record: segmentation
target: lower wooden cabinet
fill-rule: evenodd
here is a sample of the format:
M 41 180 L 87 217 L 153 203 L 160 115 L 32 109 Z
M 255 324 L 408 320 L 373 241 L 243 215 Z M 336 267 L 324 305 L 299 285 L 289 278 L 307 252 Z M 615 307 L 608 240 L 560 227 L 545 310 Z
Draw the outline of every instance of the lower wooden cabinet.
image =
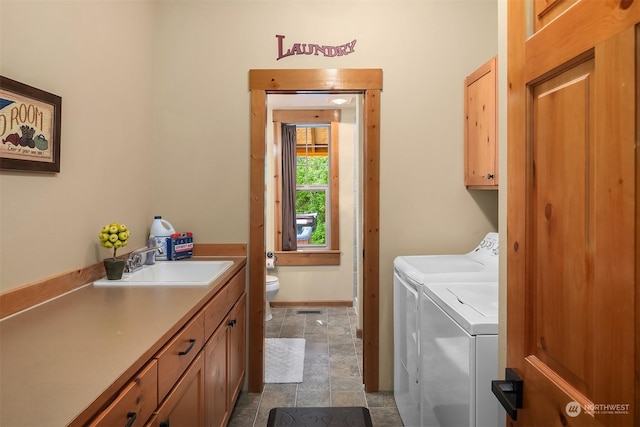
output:
M 245 371 L 246 351 L 245 339 L 246 333 L 246 293 L 242 294 L 224 321 L 207 343 L 204 350 L 205 356 L 205 394 L 206 426 L 211 427 L 221 427 L 226 426 L 232 410 L 243 384 Z
M 152 427 L 205 427 L 204 418 L 205 391 L 204 386 L 204 359 L 203 354 L 200 354 L 171 391 L 148 425 Z
M 192 317 L 181 330 L 170 339 L 166 344 L 114 399 L 112 404 L 93 419 L 91 426 L 202 427 L 222 427 L 226 426 L 244 381 L 246 357 L 246 316 L 245 269 L 243 268 L 213 297 L 210 303 Z

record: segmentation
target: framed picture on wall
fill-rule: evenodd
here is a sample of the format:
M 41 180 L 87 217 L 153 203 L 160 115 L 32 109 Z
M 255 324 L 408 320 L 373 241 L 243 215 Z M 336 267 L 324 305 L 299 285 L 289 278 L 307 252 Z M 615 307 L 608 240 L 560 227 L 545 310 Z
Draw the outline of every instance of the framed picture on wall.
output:
M 61 97 L 2 76 L 0 78 L 0 170 L 10 170 L 60 173 Z

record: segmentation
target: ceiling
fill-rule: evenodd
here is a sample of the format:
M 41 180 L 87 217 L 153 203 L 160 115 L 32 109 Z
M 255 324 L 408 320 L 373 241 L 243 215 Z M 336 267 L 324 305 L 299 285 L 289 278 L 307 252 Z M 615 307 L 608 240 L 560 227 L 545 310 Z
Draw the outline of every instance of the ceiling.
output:
M 343 94 L 316 93 L 312 94 L 267 94 L 267 102 L 270 109 L 355 109 L 357 103 L 361 95 L 356 93 Z M 341 98 L 347 100 L 346 103 L 339 105 L 332 102 L 333 99 Z

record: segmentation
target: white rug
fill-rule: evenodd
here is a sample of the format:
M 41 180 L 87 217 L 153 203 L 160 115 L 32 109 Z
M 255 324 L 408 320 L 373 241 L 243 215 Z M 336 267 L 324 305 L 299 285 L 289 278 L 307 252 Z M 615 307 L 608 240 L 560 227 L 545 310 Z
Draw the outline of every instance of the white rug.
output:
M 303 381 L 303 373 L 305 350 L 305 339 L 301 338 L 265 338 L 265 383 L 298 383 Z

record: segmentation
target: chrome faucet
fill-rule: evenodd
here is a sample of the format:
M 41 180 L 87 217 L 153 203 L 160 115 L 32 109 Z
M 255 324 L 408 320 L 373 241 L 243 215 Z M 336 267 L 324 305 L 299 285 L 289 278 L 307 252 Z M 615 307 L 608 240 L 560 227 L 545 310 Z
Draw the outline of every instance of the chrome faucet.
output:
M 163 254 L 162 248 L 158 246 L 153 246 L 151 247 L 145 247 L 137 249 L 130 253 L 125 266 L 125 272 L 131 273 L 141 268 L 144 264 L 143 255 L 157 250 L 159 254 Z

